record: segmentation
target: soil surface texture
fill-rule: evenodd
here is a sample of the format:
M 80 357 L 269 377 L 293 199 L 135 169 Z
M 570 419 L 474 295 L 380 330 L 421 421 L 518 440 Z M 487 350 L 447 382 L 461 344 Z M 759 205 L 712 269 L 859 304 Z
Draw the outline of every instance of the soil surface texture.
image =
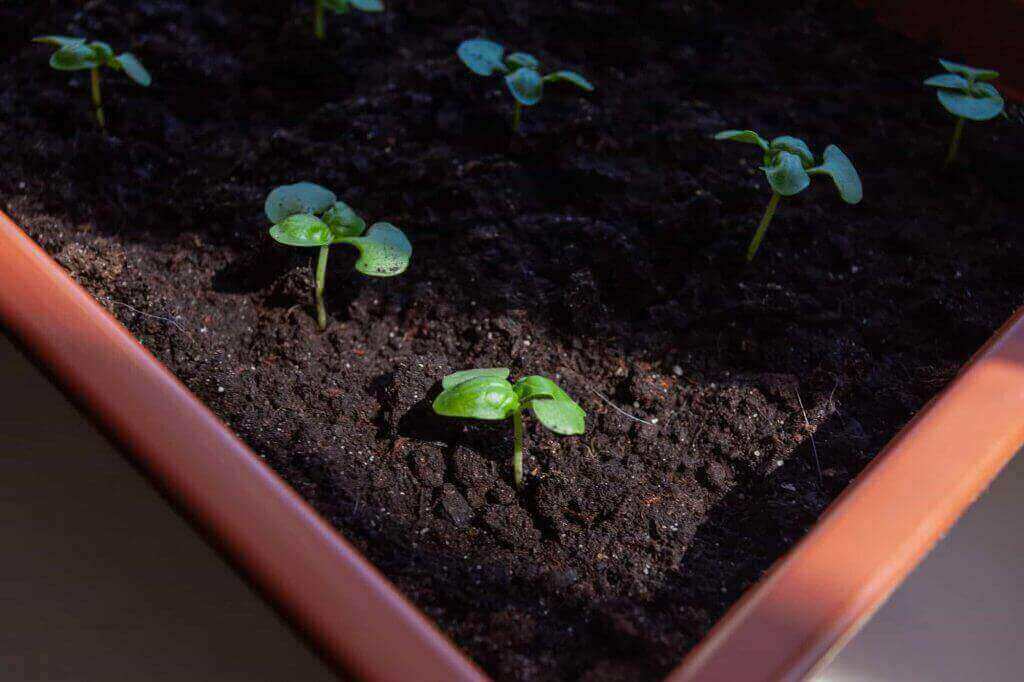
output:
M 0 205 L 485 669 L 499 680 L 651 680 L 667 673 L 749 586 L 810 528 L 822 511 L 1024 299 L 1020 216 L 1024 213 L 1024 128 L 1020 108 L 1009 104 L 1007 117 L 968 126 L 957 166 L 940 170 L 954 121 L 920 82 L 938 71 L 939 46 L 913 44 L 875 25 L 871 16 L 839 1 L 773 3 L 770 14 L 744 2 L 567 0 L 391 0 L 384 14 L 328 15 L 326 41 L 313 40 L 311 2 L 5 2 L 0 9 Z M 313 250 L 281 246 L 268 237 L 262 201 L 273 186 L 302 180 L 329 186 L 367 220 L 401 226 L 415 246 L 410 269 L 395 279 L 370 279 L 354 272 L 355 250 L 334 246 L 327 273 L 328 329 L 318 333 L 311 308 Z M 511 486 L 512 425 L 436 418 L 429 404 L 452 369 L 509 365 L 513 377 L 540 373 L 554 378 L 588 413 L 585 436 L 557 437 L 526 416 L 526 489 Z M 850 156 L 864 179 L 864 201 L 846 206 L 826 177 L 781 205 L 754 263 L 744 263 L 744 251 L 770 195 L 756 147 L 710 139 L 727 127 L 803 137 L 817 154 L 834 142 Z M 538 56 L 545 71 L 576 69 L 597 85 L 594 94 L 556 83 L 524 115 L 521 135 L 510 134 L 511 99 L 500 79 L 472 75 L 454 56 L 459 41 L 481 35 Z M 90 36 L 135 53 L 154 75 L 148 90 L 109 70 L 103 76 L 108 132 L 91 120 L 88 72 L 56 72 L 46 65 L 52 48 L 28 40 L 51 33 Z

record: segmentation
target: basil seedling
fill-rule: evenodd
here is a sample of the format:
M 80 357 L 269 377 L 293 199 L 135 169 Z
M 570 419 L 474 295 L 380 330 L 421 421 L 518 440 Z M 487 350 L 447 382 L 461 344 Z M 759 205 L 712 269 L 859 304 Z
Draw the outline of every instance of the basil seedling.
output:
M 381 12 L 385 9 L 381 0 L 314 0 L 314 32 L 316 37 L 322 41 L 325 37 L 325 22 L 324 18 L 325 10 L 329 10 L 336 14 L 345 14 L 352 8 L 365 12 Z
M 997 78 L 1000 74 L 993 70 L 976 68 L 939 59 L 940 63 L 947 73 L 932 76 L 924 81 L 924 85 L 937 88 L 936 95 L 941 105 L 957 119 L 953 134 L 944 163 L 945 167 L 953 162 L 960 143 L 966 121 L 987 121 L 999 115 L 1004 110 L 1004 100 L 994 86 L 988 82 Z
M 862 200 L 862 185 L 858 174 L 848 157 L 836 145 L 829 145 L 824 151 L 822 164 L 815 166 L 815 158 L 804 141 L 790 136 L 778 136 L 769 143 L 751 130 L 726 130 L 715 135 L 715 140 L 730 140 L 757 145 L 764 152 L 762 169 L 766 175 L 773 194 L 747 251 L 746 258 L 748 262 L 752 260 L 758 249 L 782 196 L 794 196 L 810 185 L 810 175 L 827 175 L 831 177 L 843 201 L 854 205 Z
M 124 71 L 127 76 L 143 87 L 148 87 L 151 83 L 151 76 L 135 56 L 127 52 L 115 56 L 110 44 L 100 41 L 86 42 L 85 38 L 50 35 L 36 37 L 32 41 L 60 47 L 51 57 L 49 63 L 54 70 L 70 71 L 90 69 L 91 73 L 91 92 L 96 118 L 101 128 L 105 128 L 105 118 L 103 109 L 100 85 L 100 67 L 105 66 L 116 71 Z
M 522 410 L 529 408 L 545 427 L 560 435 L 577 435 L 585 432 L 585 412 L 560 388 L 548 378 L 536 375 L 521 378 L 514 385 L 507 380 L 510 370 L 506 368 L 483 368 L 459 371 L 445 377 L 442 381 L 443 392 L 432 402 L 435 413 L 443 416 L 492 420 L 512 419 L 514 432 L 513 472 L 516 487 L 521 489 L 523 484 L 522 460 L 523 448 L 523 433 Z
M 271 191 L 265 200 L 265 212 L 272 225 L 269 235 L 282 244 L 303 247 L 319 247 L 319 254 L 315 277 L 315 294 L 318 327 L 322 330 L 326 328 L 326 312 L 323 299 L 327 259 L 330 245 L 338 243 L 351 244 L 359 250 L 360 256 L 355 265 L 356 270 L 368 276 L 388 277 L 400 274 L 408 267 L 412 251 L 411 245 L 404 233 L 392 224 L 385 222 L 374 223 L 367 231 L 365 221 L 328 189 L 309 182 L 301 182 L 296 184 L 280 186 Z
M 516 52 L 505 56 L 503 46 L 481 38 L 462 41 L 457 50 L 457 54 L 461 61 L 473 72 L 482 76 L 489 76 L 496 73 L 504 74 L 505 82 L 515 101 L 512 129 L 515 133 L 519 130 L 523 106 L 534 106 L 540 102 L 544 84 L 562 81 L 568 82 L 586 91 L 594 91 L 594 86 L 580 74 L 567 70 L 555 71 L 544 76 L 540 75 L 540 62 L 528 53 Z

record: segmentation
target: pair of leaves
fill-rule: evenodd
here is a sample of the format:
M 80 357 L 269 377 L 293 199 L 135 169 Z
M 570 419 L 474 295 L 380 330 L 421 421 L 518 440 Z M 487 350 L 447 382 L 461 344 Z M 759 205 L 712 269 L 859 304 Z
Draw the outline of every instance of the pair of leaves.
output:
M 940 63 L 947 72 L 929 78 L 924 81 L 924 85 L 938 88 L 936 94 L 939 101 L 946 110 L 955 116 L 974 121 L 983 121 L 992 119 L 1002 113 L 1005 103 L 997 90 L 991 83 L 985 82 L 997 79 L 1000 73 L 989 69 L 980 69 L 940 59 Z
M 773 191 L 783 196 L 792 196 L 809 187 L 811 175 L 826 175 L 831 177 L 843 201 L 854 205 L 861 201 L 863 194 L 861 180 L 851 161 L 836 145 L 829 145 L 824 151 L 822 164 L 815 166 L 815 157 L 803 140 L 788 135 L 776 137 L 770 143 L 752 130 L 726 130 L 715 135 L 715 140 L 728 140 L 757 145 L 764 153 L 764 164 L 761 168 L 764 172 Z
M 442 381 L 443 392 L 434 400 L 433 408 L 436 413 L 445 416 L 491 420 L 502 420 L 510 417 L 518 409 L 530 408 L 541 423 L 550 430 L 561 435 L 578 435 L 585 431 L 585 413 L 564 391 L 548 378 L 537 375 L 523 377 L 513 385 L 507 379 L 509 375 L 509 368 L 482 368 L 459 371 L 445 377 Z
M 122 71 L 140 86 L 148 87 L 152 81 L 150 74 L 133 54 L 126 52 L 116 56 L 109 44 L 101 41 L 86 42 L 85 38 L 50 35 L 33 38 L 34 42 L 54 45 L 60 48 L 51 57 L 49 62 L 51 67 L 57 70 L 69 71 L 90 69 L 106 66 L 115 70 Z
M 390 223 L 380 222 L 374 224 L 364 233 L 367 224 L 345 203 L 339 200 L 333 192 L 313 183 L 301 182 L 291 185 L 285 185 L 272 190 L 265 201 L 265 212 L 272 225 L 270 235 L 277 241 L 287 245 L 303 247 L 320 247 L 338 243 L 351 244 L 359 250 L 360 256 L 355 265 L 356 269 L 363 274 L 382 277 L 398 275 L 407 269 L 412 253 L 412 246 L 402 231 Z
M 380 12 L 384 11 L 384 6 L 381 0 L 323 0 L 324 7 L 338 14 L 343 14 L 348 12 L 351 7 L 364 12 Z
M 586 91 L 593 91 L 594 87 L 588 80 L 578 73 L 563 69 L 542 77 L 539 71 L 540 63 L 534 56 L 523 52 L 514 52 L 505 57 L 503 46 L 492 41 L 481 39 L 472 39 L 461 42 L 457 50 L 457 54 L 462 62 L 477 75 L 488 76 L 498 73 L 504 74 L 506 85 L 515 99 L 524 106 L 532 106 L 538 103 L 542 97 L 544 84 L 562 81 L 569 82 Z

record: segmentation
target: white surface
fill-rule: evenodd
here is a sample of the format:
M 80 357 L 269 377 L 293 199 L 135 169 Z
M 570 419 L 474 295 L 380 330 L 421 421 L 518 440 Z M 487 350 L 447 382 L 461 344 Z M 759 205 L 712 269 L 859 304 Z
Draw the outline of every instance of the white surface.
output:
M 947 536 L 827 669 L 814 678 L 819 682 L 861 682 L 881 680 L 888 682 L 995 682 L 1024 680 L 1024 647 L 1018 645 L 1024 631 L 1024 455 L 1019 453 L 980 500 L 972 507 Z
M 334 679 L 319 660 L 164 501 L 152 487 L 66 402 L 62 396 L 0 336 L 0 514 L 0 679 L 5 682 L 218 681 L 285 681 L 320 682 Z

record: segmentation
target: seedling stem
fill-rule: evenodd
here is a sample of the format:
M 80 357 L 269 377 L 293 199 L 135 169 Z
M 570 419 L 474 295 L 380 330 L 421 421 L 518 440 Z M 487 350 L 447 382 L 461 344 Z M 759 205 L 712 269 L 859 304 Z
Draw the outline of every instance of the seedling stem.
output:
M 961 140 L 966 118 L 958 117 L 954 131 L 944 163 L 944 167 L 950 167 L 955 158 Z
M 515 485 L 517 489 L 521 490 L 523 486 L 523 467 L 522 463 L 523 451 L 523 424 L 521 412 L 517 411 L 513 413 L 514 439 L 513 470 Z
M 320 40 L 324 40 L 325 36 L 324 9 L 324 4 L 323 0 L 315 0 L 314 19 L 314 26 L 315 36 Z
M 522 108 L 522 104 L 517 100 L 515 103 L 514 111 L 513 122 L 512 128 L 514 133 L 518 133 L 520 128 L 521 116 Z
M 105 128 L 105 119 L 102 102 L 100 86 L 100 75 L 98 67 L 91 68 L 91 85 L 92 99 L 94 106 L 96 117 L 101 128 Z
M 316 272 L 315 283 L 315 295 L 317 311 L 317 320 L 319 329 L 322 331 L 326 328 L 327 321 L 323 295 L 325 286 L 325 277 L 329 248 L 328 244 L 320 247 Z
M 773 192 L 772 196 L 767 206 L 761 221 L 749 246 L 747 251 L 746 258 L 748 262 L 752 261 L 763 239 L 781 198 L 781 195 L 777 192 Z

